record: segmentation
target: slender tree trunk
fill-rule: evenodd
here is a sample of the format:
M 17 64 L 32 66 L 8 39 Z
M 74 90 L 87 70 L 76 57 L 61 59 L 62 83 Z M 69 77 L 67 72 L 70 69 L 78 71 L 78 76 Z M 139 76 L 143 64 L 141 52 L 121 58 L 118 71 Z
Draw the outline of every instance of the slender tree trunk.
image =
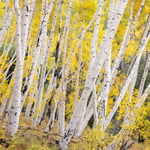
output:
M 82 55 L 82 41 L 81 44 L 79 55 L 79 59 L 77 73 L 76 81 L 76 85 L 75 89 L 76 89 L 75 93 L 74 104 L 74 111 L 76 109 L 78 101 L 77 103 L 77 101 L 79 94 L 79 75 L 81 67 Z M 83 29 L 85 16 L 85 12 L 83 12 L 82 22 L 81 35 L 81 40 L 83 37 Z M 80 128 L 80 123 L 79 123 L 76 128 L 75 133 L 74 131 L 74 136 L 76 136 L 77 138 L 78 134 L 78 128 Z
M 55 116 L 57 108 L 57 105 L 59 103 L 55 100 L 54 99 L 54 104 L 52 113 L 51 114 L 48 122 L 45 130 L 47 132 L 51 130 L 53 128 Z
M 16 17 L 16 49 L 17 59 L 16 68 L 16 72 L 15 83 L 12 98 L 12 102 L 9 114 L 9 118 L 7 128 L 6 135 L 8 136 L 12 136 L 17 132 L 19 121 L 20 109 L 21 91 L 22 81 L 23 67 L 23 63 L 21 49 L 21 18 L 21 14 L 19 6 L 19 2 L 20 1 L 16 0 L 13 2 L 15 3 Z
M 27 121 L 28 120 L 30 115 L 31 109 L 33 102 L 32 101 L 28 101 L 28 102 L 25 114 L 25 121 Z M 29 97 L 33 98 L 33 92 L 32 95 Z
M 80 73 L 82 58 L 82 45 L 81 45 L 79 53 L 79 59 L 78 64 L 77 75 L 76 79 L 75 92 L 74 105 L 74 109 L 76 107 L 79 95 L 79 81 Z M 82 38 L 83 34 L 83 30 L 84 20 L 85 14 L 83 11 L 82 23 L 81 36 Z
M 27 38 L 28 33 L 29 29 L 28 31 L 29 27 L 29 16 L 30 4 L 30 0 L 25 0 L 24 5 L 23 13 L 22 17 L 21 26 L 21 38 L 22 52 L 21 50 L 22 54 L 22 58 L 24 62 L 25 53 L 26 53 Z
M 148 53 L 148 57 L 146 63 L 146 64 L 143 75 L 141 81 L 139 89 L 139 96 L 140 98 L 143 92 L 144 86 L 148 72 L 150 65 L 150 50 Z
M 69 30 L 69 27 L 71 14 L 72 0 L 70 0 L 69 3 L 68 10 L 65 23 L 64 28 L 65 32 L 66 30 L 65 45 L 63 55 L 63 62 L 64 62 L 62 66 L 62 78 L 61 82 L 62 86 L 62 96 L 60 102 L 60 108 L 59 112 L 60 114 L 59 113 L 60 125 L 60 133 L 62 134 L 64 133 L 65 125 L 65 100 L 66 96 L 67 80 L 67 73 L 65 68 L 66 64 L 65 62 L 67 53 L 68 41 L 70 28 Z
M 3 42 L 8 29 L 11 23 L 12 18 L 14 13 L 14 6 L 12 9 L 9 15 L 9 4 L 6 4 L 4 17 L 3 18 L 2 25 L 0 29 L 0 47 L 1 47 Z
M 93 82 L 93 93 L 92 91 L 93 97 L 92 96 L 93 101 L 93 105 L 94 119 L 94 126 L 95 128 L 98 123 L 98 115 L 97 108 L 97 104 L 96 97 L 97 99 L 96 90 L 95 82 Z
M 26 122 L 29 118 L 30 113 L 33 102 L 34 96 L 36 92 L 36 91 L 33 90 L 38 88 L 38 81 L 36 80 L 33 81 L 33 85 L 32 94 L 31 92 L 29 96 L 31 100 L 29 100 L 26 108 L 25 115 L 25 120 Z
M 12 76 L 8 89 L 8 91 L 10 91 L 9 97 L 4 96 L 6 97 L 6 101 L 4 107 L 2 111 L 2 120 L 6 120 L 7 115 L 8 115 L 11 103 L 12 99 L 12 95 L 14 86 L 13 83 L 15 79 L 14 77 L 15 75 L 14 76 L 15 72 Z

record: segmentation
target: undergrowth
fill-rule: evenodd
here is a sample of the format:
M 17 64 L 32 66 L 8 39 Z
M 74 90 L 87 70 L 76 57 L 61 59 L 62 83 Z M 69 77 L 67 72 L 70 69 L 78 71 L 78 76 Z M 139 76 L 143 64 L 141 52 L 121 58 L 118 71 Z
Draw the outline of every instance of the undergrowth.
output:
M 9 138 L 5 136 L 7 121 L 3 122 L 0 121 L 1 122 L 0 127 L 0 150 L 60 150 L 59 145 L 60 135 L 56 134 L 56 125 L 55 123 L 54 127 L 53 131 L 48 132 L 44 132 L 45 127 L 47 122 L 43 122 L 42 126 L 38 128 L 31 128 L 31 124 L 29 123 L 32 121 L 24 122 L 24 118 L 21 114 L 20 120 L 19 127 L 17 134 L 12 138 Z M 113 137 L 110 136 L 101 132 L 100 133 L 100 128 L 98 125 L 93 131 L 90 127 L 86 127 L 85 131 L 83 132 L 82 137 L 78 138 L 74 137 L 71 141 L 69 145 L 68 150 L 101 150 L 103 146 L 104 147 L 107 147 L 110 142 L 112 141 Z M 136 143 L 130 148 L 130 150 L 134 149 L 135 150 L 147 150 L 148 147 L 145 145 L 147 147 L 143 147 L 143 145 Z M 104 140 L 101 139 L 106 139 Z

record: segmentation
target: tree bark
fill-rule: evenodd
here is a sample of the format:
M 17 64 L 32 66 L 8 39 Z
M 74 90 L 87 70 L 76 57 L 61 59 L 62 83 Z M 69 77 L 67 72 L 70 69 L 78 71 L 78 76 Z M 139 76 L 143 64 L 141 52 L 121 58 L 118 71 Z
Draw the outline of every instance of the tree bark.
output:
M 9 114 L 9 118 L 7 128 L 6 135 L 8 136 L 12 136 L 17 132 L 19 121 L 20 109 L 21 91 L 22 81 L 23 67 L 23 63 L 21 49 L 22 48 L 21 45 L 21 14 L 19 6 L 19 1 L 17 0 L 14 1 L 15 6 L 16 16 L 16 48 L 17 61 L 16 66 L 16 70 L 15 83 L 12 98 L 12 102 Z

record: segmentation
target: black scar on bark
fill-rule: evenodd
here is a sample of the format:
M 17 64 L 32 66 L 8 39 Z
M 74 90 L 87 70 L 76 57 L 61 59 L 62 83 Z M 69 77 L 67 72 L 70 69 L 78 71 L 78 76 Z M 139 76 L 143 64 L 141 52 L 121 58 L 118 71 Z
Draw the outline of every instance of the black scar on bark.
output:
M 56 65 L 58 61 L 58 55 L 60 42 L 58 40 L 56 47 L 55 60 Z M 59 72 L 56 68 L 54 75 L 54 77 L 57 77 L 58 79 L 59 75 Z
M 24 94 L 27 90 L 28 86 L 26 85 L 25 85 L 23 90 L 22 93 Z
M 119 150 L 125 150 L 126 149 L 127 141 L 123 141 Z
M 40 28 L 39 36 L 37 40 L 37 48 L 39 45 L 39 38 L 42 32 Z
M 59 42 L 58 40 L 56 47 L 56 48 L 55 61 L 56 64 L 58 60 L 58 56 L 59 46 Z
M 11 106 L 11 109 L 15 109 L 15 107 L 13 106 Z
M 39 45 L 39 38 L 38 36 L 37 43 L 37 48 Z
M 58 72 L 56 68 L 54 75 L 55 78 L 58 74 Z
M 8 123 L 11 125 L 14 123 L 10 122 Z
M 67 135 L 66 133 L 65 133 L 63 138 L 66 139 Z
M 29 10 L 28 5 L 27 7 L 26 5 L 27 13 Z
M 149 36 L 150 32 L 150 30 L 149 30 L 146 36 L 146 38 Z

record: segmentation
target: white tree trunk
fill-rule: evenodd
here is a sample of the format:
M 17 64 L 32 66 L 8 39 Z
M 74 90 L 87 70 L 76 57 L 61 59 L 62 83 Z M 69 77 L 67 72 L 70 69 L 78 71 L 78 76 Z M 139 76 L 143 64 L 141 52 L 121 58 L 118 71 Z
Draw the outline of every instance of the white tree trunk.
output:
M 23 13 L 22 17 L 21 26 L 21 38 L 22 52 L 22 58 L 24 62 L 25 53 L 26 53 L 27 38 L 28 33 L 29 29 L 28 31 L 29 25 L 29 18 L 30 4 L 30 0 L 25 0 L 24 5 Z
M 96 19 L 95 24 L 93 35 L 91 43 L 91 49 L 90 62 L 89 66 L 90 64 L 90 66 L 94 64 L 93 63 L 95 59 L 97 47 L 98 36 L 99 32 L 99 26 L 100 22 L 101 14 L 103 3 L 104 0 L 99 0 L 98 11 Z
M 29 24 L 28 28 L 29 26 L 28 31 L 28 38 L 31 32 L 32 23 L 33 19 L 36 9 L 37 0 L 32 0 L 31 6 L 29 12 Z
M 0 47 L 1 47 L 3 42 L 8 29 L 11 23 L 12 18 L 14 13 L 14 6 L 12 9 L 9 15 L 8 11 L 9 13 L 9 6 L 10 5 L 6 4 L 5 14 L 4 15 L 2 25 L 0 29 Z
M 69 3 L 67 14 L 65 23 L 64 28 L 65 31 L 64 32 L 66 31 L 65 44 L 63 54 L 63 62 L 64 62 L 62 66 L 62 78 L 61 82 L 62 86 L 62 96 L 60 102 L 60 107 L 59 114 L 60 112 L 59 116 L 60 122 L 59 120 L 60 124 L 60 133 L 62 134 L 64 133 L 65 125 L 65 100 L 66 96 L 67 80 L 67 70 L 65 66 L 66 66 L 66 62 L 65 64 L 67 52 L 68 42 L 70 28 L 69 27 L 71 14 L 72 0 L 70 0 Z
M 13 89 L 14 88 L 12 84 L 12 81 L 13 83 L 15 79 L 14 78 L 15 75 L 13 74 L 11 81 L 8 88 L 10 88 L 9 91 L 10 89 L 10 94 L 8 98 L 6 100 L 4 107 L 2 111 L 2 120 L 6 120 L 7 116 L 9 112 L 10 107 L 12 99 Z
M 47 132 L 51 130 L 53 128 L 55 116 L 57 108 L 57 106 L 58 102 L 56 96 L 57 98 L 56 92 L 56 88 L 57 84 L 56 86 L 57 83 L 55 78 L 54 82 L 54 86 L 53 84 L 54 90 L 54 95 L 55 93 L 54 100 L 53 109 L 50 115 L 50 117 L 45 130 Z
M 82 40 L 81 43 L 79 55 L 78 67 L 77 72 L 76 83 L 75 88 L 76 92 L 75 90 L 74 104 L 74 111 L 76 109 L 78 101 L 79 93 L 79 81 L 80 73 L 82 58 Z M 85 16 L 85 12 L 83 12 L 82 22 L 81 33 L 81 40 L 83 37 L 83 29 Z M 77 138 L 78 134 L 78 128 L 80 128 L 80 123 L 78 123 L 76 129 L 74 133 L 74 137 L 75 135 Z
M 49 131 L 53 128 L 55 116 L 57 108 L 57 106 L 58 102 L 55 100 L 54 99 L 54 104 L 52 114 L 51 114 L 48 122 L 45 130 L 47 133 Z
M 21 14 L 19 6 L 19 1 L 17 0 L 13 1 L 15 2 L 16 18 L 16 49 L 17 59 L 16 68 L 16 72 L 15 83 L 12 98 L 12 102 L 9 114 L 9 118 L 7 127 L 7 131 L 6 132 L 7 136 L 13 136 L 17 131 L 19 122 L 20 108 L 21 93 L 22 79 L 23 69 L 23 65 L 21 49 L 21 18 Z
M 104 81 L 103 96 L 102 94 L 101 104 L 99 110 L 100 118 L 100 122 L 102 130 L 104 130 L 104 123 L 106 115 L 107 107 L 108 98 L 109 92 L 110 82 L 110 78 L 111 74 L 110 76 L 111 70 L 111 49 L 110 49 L 108 54 L 108 58 L 106 58 L 105 63 L 105 70 Z
M 32 126 L 35 127 L 36 127 L 37 120 L 36 109 L 37 105 L 36 107 L 37 103 L 38 102 L 34 102 L 34 105 L 32 111 Z M 33 81 L 37 84 L 37 87 L 35 93 L 35 98 L 37 101 L 38 97 L 39 88 L 38 85 L 38 79 L 37 81 Z M 37 73 L 37 78 L 39 78 L 40 74 L 40 69 L 37 69 L 36 75 Z
M 33 83 L 33 87 L 32 91 L 29 96 L 31 100 L 29 100 L 26 108 L 25 115 L 25 120 L 26 122 L 29 118 L 30 113 L 32 104 L 33 104 L 33 99 L 36 92 L 35 90 L 34 92 L 34 89 L 38 89 L 38 81 L 34 80 Z
M 150 50 L 148 53 L 148 57 L 146 63 L 146 64 L 143 75 L 141 81 L 139 89 L 139 98 L 140 98 L 143 92 L 144 86 L 148 72 L 150 65 Z
M 30 115 L 31 107 L 33 103 L 32 101 L 28 101 L 28 102 L 25 114 L 25 121 L 27 121 L 28 120 Z M 33 98 L 34 95 L 31 95 L 30 98 Z M 32 92 L 32 94 L 33 94 L 33 93 Z
M 93 97 L 92 98 L 93 102 L 93 106 L 94 118 L 94 126 L 95 128 L 98 123 L 98 115 L 97 108 L 97 104 L 96 97 L 97 99 L 96 90 L 95 82 L 93 82 L 93 93 L 92 91 Z
M 74 105 L 74 110 L 76 106 L 77 106 L 79 94 L 79 80 L 81 67 L 82 57 L 82 42 L 81 45 L 79 53 L 79 58 L 77 72 L 76 81 L 75 86 L 75 90 Z M 84 20 L 85 14 L 83 11 L 82 23 L 81 34 L 81 38 L 83 35 L 83 30 Z

